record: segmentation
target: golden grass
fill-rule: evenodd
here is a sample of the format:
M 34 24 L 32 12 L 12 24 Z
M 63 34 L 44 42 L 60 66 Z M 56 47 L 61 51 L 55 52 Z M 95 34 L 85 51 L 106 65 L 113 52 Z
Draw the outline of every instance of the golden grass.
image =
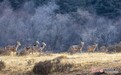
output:
M 75 54 L 71 55 L 66 53 L 60 53 L 62 54 L 57 54 L 43 55 L 39 56 L 38 54 L 29 55 L 25 56 L 17 56 L 13 55 L 7 56 L 0 56 L 0 60 L 4 61 L 6 65 L 6 68 L 1 71 L 0 70 L 0 75 L 19 75 L 17 74 L 27 75 L 26 73 L 32 70 L 32 69 L 36 62 L 37 63 L 41 61 L 52 60 L 57 58 L 58 56 L 59 58 L 60 59 L 62 60 L 60 62 L 63 64 L 67 63 L 72 64 L 74 65 L 71 71 L 74 72 L 75 70 L 77 74 L 77 71 L 76 70 L 85 72 L 89 72 L 89 71 L 91 67 L 95 67 L 108 68 L 121 67 L 120 65 L 121 63 L 121 53 L 108 54 L 104 53 L 85 53 Z M 35 74 L 30 73 L 33 75 Z M 73 74 L 72 72 L 71 74 Z M 30 75 L 29 73 L 28 75 Z

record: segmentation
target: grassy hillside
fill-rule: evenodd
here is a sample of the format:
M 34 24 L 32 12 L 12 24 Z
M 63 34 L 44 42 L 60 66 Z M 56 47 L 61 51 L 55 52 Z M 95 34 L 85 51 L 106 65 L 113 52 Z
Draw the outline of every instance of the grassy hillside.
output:
M 53 59 L 61 56 L 62 57 L 61 62 L 62 63 L 69 63 L 74 65 L 72 69 L 71 67 L 71 70 L 67 72 L 63 72 L 65 73 L 64 75 L 68 75 L 83 74 L 81 75 L 86 74 L 90 74 L 88 73 L 92 74 L 90 72 L 91 68 L 103 68 L 101 69 L 107 68 L 111 68 L 118 69 L 116 68 L 120 69 L 121 65 L 120 67 L 121 61 L 121 53 L 110 54 L 102 53 L 87 53 L 77 54 L 71 55 L 64 53 L 60 54 L 54 54 L 39 56 L 35 54 L 34 55 L 20 56 L 10 55 L 12 56 L 0 56 L 0 60 L 4 61 L 4 62 L 6 66 L 6 68 L 0 71 L 0 75 L 20 75 L 18 74 L 23 75 L 35 75 L 32 72 L 33 66 L 40 61 L 51 60 Z M 58 74 L 63 75 L 62 73 L 54 73 L 51 75 L 56 75 Z

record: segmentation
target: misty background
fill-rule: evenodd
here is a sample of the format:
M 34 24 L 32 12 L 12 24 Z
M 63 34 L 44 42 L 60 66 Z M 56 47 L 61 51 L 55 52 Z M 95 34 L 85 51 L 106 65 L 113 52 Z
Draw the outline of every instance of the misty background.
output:
M 98 43 L 100 47 L 101 46 L 103 45 L 107 46 L 112 44 L 119 43 L 121 40 L 121 18 L 120 20 L 121 14 L 121 1 L 119 0 L 0 0 L 0 47 L 5 46 L 9 44 L 15 44 L 17 40 L 21 42 L 22 43 L 22 47 L 33 44 L 36 40 L 40 41 L 40 42 L 44 41 L 47 45 L 47 50 L 55 51 L 56 52 L 63 51 L 67 51 L 70 46 L 74 44 L 79 44 L 81 40 L 82 41 L 83 41 L 87 44 L 85 45 L 90 45 L 96 43 Z

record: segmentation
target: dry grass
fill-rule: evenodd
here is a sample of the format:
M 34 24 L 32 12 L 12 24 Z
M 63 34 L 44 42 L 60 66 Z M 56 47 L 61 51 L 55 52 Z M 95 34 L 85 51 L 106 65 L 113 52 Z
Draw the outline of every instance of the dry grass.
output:
M 66 66 L 66 67 L 70 65 L 67 65 L 70 64 L 73 66 L 71 67 L 65 72 L 64 73 L 66 74 L 62 74 L 58 72 L 54 72 L 55 70 L 53 71 L 54 73 L 51 75 L 75 75 L 79 73 L 81 75 L 81 74 L 84 75 L 81 73 L 89 73 L 91 68 L 93 67 L 108 68 L 116 68 L 121 69 L 120 67 L 121 61 L 121 53 L 108 54 L 104 53 L 85 53 L 75 54 L 71 55 L 66 53 L 61 53 L 63 54 L 56 54 L 44 55 L 38 56 L 38 54 L 22 56 L 17 56 L 13 55 L 9 56 L 0 56 L 0 60 L 4 61 L 6 65 L 6 68 L 1 71 L 0 70 L 0 75 L 34 75 L 33 71 L 32 73 L 33 66 L 34 68 L 35 63 L 44 62 L 48 62 L 47 61 L 52 65 L 54 63 L 60 62 L 59 63 L 59 67 L 57 67 L 58 66 L 57 64 L 53 66 L 56 66 L 56 68 L 57 70 L 58 68 L 61 73 L 62 68 Z M 50 62 L 50 61 L 55 61 L 51 63 Z M 63 66 L 63 64 L 66 64 L 66 65 Z M 63 69 L 65 70 L 68 68 Z M 44 64 L 46 63 L 42 63 Z M 43 66 L 42 64 L 41 66 Z

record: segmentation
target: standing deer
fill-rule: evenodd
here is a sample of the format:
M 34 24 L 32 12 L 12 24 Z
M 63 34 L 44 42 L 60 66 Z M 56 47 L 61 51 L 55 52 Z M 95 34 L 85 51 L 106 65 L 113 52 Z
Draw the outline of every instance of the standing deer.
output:
M 96 49 L 98 45 L 99 44 L 94 44 L 96 45 L 88 46 L 88 52 L 94 52 Z
M 40 48 L 39 49 L 39 53 L 43 53 L 42 52 L 46 46 L 46 43 L 44 42 L 42 42 L 42 44 Z
M 20 45 L 21 47 L 21 44 L 18 40 L 16 45 L 9 45 L 5 47 L 5 51 L 13 52 L 13 55 L 15 51 L 16 53 L 19 47 Z
M 84 46 L 84 42 L 80 41 L 82 42 L 78 45 L 72 45 L 69 49 L 70 54 L 71 53 L 82 52 L 82 50 Z
M 32 55 L 35 51 L 36 53 L 39 49 L 39 45 L 40 45 L 39 41 L 36 41 L 34 45 L 32 47 Z

